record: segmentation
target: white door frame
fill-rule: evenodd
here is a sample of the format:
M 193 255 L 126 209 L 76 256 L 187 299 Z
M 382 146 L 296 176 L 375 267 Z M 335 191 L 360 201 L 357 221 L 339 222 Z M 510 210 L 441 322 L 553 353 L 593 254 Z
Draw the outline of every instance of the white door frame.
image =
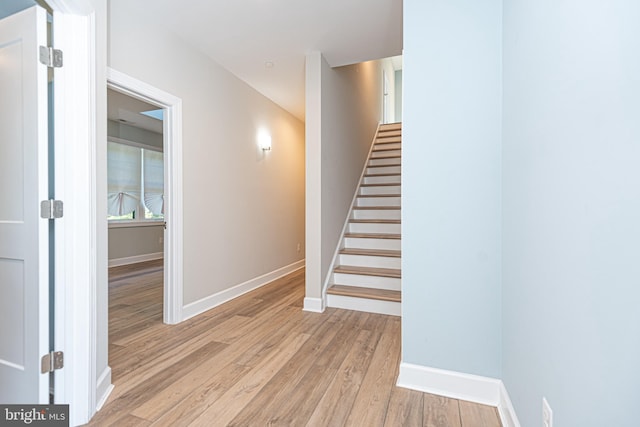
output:
M 100 163 L 97 153 L 97 141 L 101 127 L 97 119 L 102 114 L 106 114 L 106 105 L 102 106 L 98 100 L 105 98 L 97 89 L 96 81 L 104 78 L 102 67 L 106 60 L 106 31 L 97 31 L 98 21 L 96 10 L 102 16 L 106 15 L 106 1 L 88 2 L 84 0 L 46 0 L 53 11 L 55 47 L 64 51 L 64 67 L 54 69 L 55 113 L 54 145 L 55 159 L 55 196 L 64 202 L 64 217 L 55 221 L 55 278 L 56 284 L 54 325 L 55 349 L 64 351 L 65 367 L 55 373 L 55 403 L 70 403 L 70 424 L 75 425 L 86 423 L 96 410 L 98 376 L 96 370 L 98 356 L 96 333 L 99 318 L 96 301 L 99 289 L 106 289 L 106 259 L 102 266 L 98 254 L 106 252 L 106 238 L 99 235 L 100 224 L 107 220 L 100 221 L 97 214 L 96 181 Z M 110 386 L 110 372 L 100 374 Z M 106 133 L 106 123 L 102 127 Z
M 164 147 L 165 194 L 169 196 L 165 201 L 165 212 L 166 230 L 164 244 L 164 308 L 163 319 L 166 324 L 175 324 L 182 321 L 183 293 L 183 286 L 182 279 L 183 275 L 182 190 L 182 103 L 181 99 L 118 71 L 108 67 L 107 72 L 107 86 L 119 92 L 148 103 L 160 106 L 164 109 L 163 131 Z

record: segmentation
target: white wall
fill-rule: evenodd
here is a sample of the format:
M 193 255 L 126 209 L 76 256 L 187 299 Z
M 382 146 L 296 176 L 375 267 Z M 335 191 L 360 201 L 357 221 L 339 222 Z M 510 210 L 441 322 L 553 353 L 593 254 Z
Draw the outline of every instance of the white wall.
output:
M 402 220 L 403 362 L 436 368 L 492 377 L 500 377 L 501 340 L 500 237 L 501 211 L 500 189 L 501 129 L 501 1 L 454 0 L 445 2 L 432 0 L 406 0 L 404 4 L 404 91 L 402 197 Z
M 110 4 L 109 63 L 111 67 L 178 97 L 183 100 L 184 246 L 184 304 L 192 303 L 249 280 L 301 260 L 304 252 L 304 125 L 211 60 L 182 42 L 125 0 L 112 0 Z M 262 127 L 271 133 L 273 150 L 265 153 L 257 147 L 256 135 Z M 298 242 L 302 249 L 297 251 Z
M 331 68 L 321 54 L 317 52 L 309 55 L 307 59 L 307 85 L 306 89 L 307 105 L 307 213 L 307 234 L 310 239 L 307 256 L 307 297 L 320 298 L 322 287 L 326 279 L 365 162 L 382 112 L 382 61 L 373 61 L 341 67 Z
M 598 2 L 517 1 L 507 0 L 504 11 L 503 268 L 503 378 L 523 426 L 541 426 L 541 399 L 545 395 L 554 412 L 554 425 L 567 427 L 632 426 L 639 425 L 640 379 L 640 184 L 640 27 L 640 2 L 621 0 Z

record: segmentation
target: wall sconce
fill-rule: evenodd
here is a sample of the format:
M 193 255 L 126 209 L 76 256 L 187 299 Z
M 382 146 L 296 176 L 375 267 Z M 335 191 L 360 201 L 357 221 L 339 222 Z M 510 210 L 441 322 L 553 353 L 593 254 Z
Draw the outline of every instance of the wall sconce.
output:
M 271 150 L 272 142 L 271 137 L 267 132 L 263 131 L 258 135 L 258 144 L 260 148 L 264 151 L 268 151 Z

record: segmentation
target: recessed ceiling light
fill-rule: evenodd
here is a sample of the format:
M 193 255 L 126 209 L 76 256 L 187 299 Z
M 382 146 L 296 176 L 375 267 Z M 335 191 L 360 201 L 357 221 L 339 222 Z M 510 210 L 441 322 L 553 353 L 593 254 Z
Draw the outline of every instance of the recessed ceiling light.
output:
M 275 63 L 271 61 L 267 61 L 263 64 L 265 64 L 265 68 L 273 68 L 275 64 L 273 64 Z

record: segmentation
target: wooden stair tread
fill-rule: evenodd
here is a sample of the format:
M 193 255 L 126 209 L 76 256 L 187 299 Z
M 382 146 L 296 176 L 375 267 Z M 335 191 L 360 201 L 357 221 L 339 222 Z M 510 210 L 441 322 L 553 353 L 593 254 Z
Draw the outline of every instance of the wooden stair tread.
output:
M 372 165 L 367 165 L 367 168 L 372 168 L 389 167 L 399 167 L 402 165 L 399 163 L 395 164 L 390 164 Z
M 397 258 L 401 257 L 401 250 L 389 250 L 373 249 L 351 248 L 342 248 L 339 253 L 346 255 L 356 255 L 375 256 L 379 256 Z
M 392 123 L 384 124 L 380 125 L 380 129 L 381 131 L 396 130 L 401 130 L 402 128 L 402 123 L 400 122 L 396 122 L 398 123 Z
M 397 136 L 401 136 L 402 132 L 402 130 L 400 129 L 382 129 L 378 132 L 378 136 L 385 136 L 390 135 Z
M 375 198 L 396 197 L 401 197 L 401 195 L 399 194 L 374 194 L 370 195 L 357 195 L 357 198 L 370 198 L 368 197 Z
M 379 289 L 339 285 L 332 285 L 327 291 L 328 294 L 361 298 L 371 299 L 394 302 L 401 302 L 401 292 L 399 291 Z
M 347 238 L 368 238 L 389 239 L 401 239 L 401 234 L 381 233 L 346 233 L 343 235 Z
M 386 151 L 390 151 L 401 150 L 401 148 L 395 147 L 381 147 L 379 148 L 375 148 L 371 151 L 375 152 Z
M 401 141 L 401 137 L 397 136 L 392 136 L 390 137 L 382 138 L 378 137 L 375 141 L 374 145 L 383 144 L 399 144 L 403 141 Z
M 400 210 L 402 206 L 354 206 L 353 209 L 360 210 Z
M 386 277 L 393 278 L 401 278 L 401 269 L 378 268 L 370 267 L 365 267 L 349 266 L 339 265 L 334 269 L 334 273 L 353 274 L 372 276 Z
M 393 224 L 401 224 L 401 220 L 387 219 L 350 219 L 349 222 L 352 223 L 368 223 Z
M 372 183 L 370 184 L 366 183 L 359 186 L 363 187 L 367 187 L 384 186 L 399 186 L 402 184 L 398 183 Z
M 399 173 L 384 173 L 380 174 L 365 174 L 364 176 L 365 178 L 370 177 L 374 177 L 393 176 L 401 176 L 401 174 Z
M 369 157 L 369 161 L 373 160 L 384 159 L 396 159 L 394 158 L 400 159 L 401 157 L 400 153 L 395 155 L 389 155 L 383 156 Z

